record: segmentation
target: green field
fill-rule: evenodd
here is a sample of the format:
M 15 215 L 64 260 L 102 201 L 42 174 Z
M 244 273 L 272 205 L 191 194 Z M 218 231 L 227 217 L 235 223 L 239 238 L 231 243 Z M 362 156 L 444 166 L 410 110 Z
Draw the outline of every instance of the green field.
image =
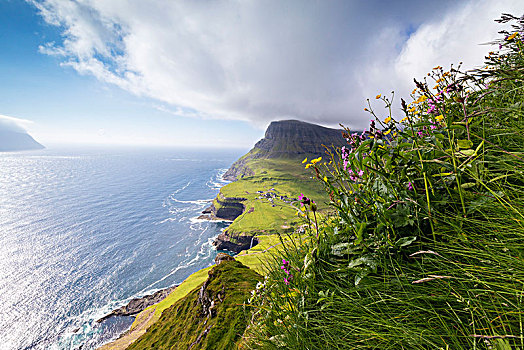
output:
M 328 196 L 319 183 L 313 176 L 313 172 L 305 170 L 301 160 L 293 159 L 257 159 L 248 161 L 248 166 L 254 171 L 255 175 L 242 178 L 223 187 L 220 194 L 224 197 L 240 197 L 248 199 L 243 202 L 246 209 L 243 214 L 236 219 L 227 230 L 232 234 L 248 234 L 252 233 L 263 234 L 268 234 L 292 232 L 296 224 L 301 221 L 297 213 L 297 208 L 301 208 L 297 200 L 290 203 L 291 199 L 296 199 L 301 193 L 313 199 L 318 205 L 320 211 L 327 209 Z M 277 197 L 271 201 L 263 196 L 269 192 L 275 193 Z M 290 199 L 280 200 L 280 196 L 288 197 Z

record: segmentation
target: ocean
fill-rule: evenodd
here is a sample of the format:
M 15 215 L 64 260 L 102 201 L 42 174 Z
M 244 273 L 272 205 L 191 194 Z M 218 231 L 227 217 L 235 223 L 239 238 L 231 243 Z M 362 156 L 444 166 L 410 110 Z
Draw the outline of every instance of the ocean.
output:
M 229 224 L 225 222 L 212 222 L 196 219 L 202 210 L 207 207 L 223 185 L 222 174 L 244 152 L 240 150 L 221 151 L 178 149 L 48 149 L 34 152 L 0 153 L 0 349 L 93 349 L 118 335 L 132 324 L 132 317 L 115 317 L 98 325 L 97 320 L 130 300 L 182 282 L 189 274 L 212 264 L 216 252 L 210 242 Z

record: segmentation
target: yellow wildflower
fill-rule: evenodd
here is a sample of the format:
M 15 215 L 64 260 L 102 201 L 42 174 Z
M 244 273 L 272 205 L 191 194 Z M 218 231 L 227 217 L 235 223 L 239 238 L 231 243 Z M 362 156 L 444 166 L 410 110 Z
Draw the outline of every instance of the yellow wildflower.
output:
M 414 112 L 416 109 L 416 107 L 412 107 L 412 108 L 407 111 L 409 112 Z
M 508 42 L 509 40 L 513 40 L 516 36 L 518 33 L 519 32 L 516 32 L 511 35 L 507 37 Z
M 388 116 L 385 120 L 384 122 L 387 123 L 391 122 L 392 118 Z
M 307 169 L 313 165 L 311 164 L 307 164 L 305 167 L 305 169 Z
M 443 120 L 444 118 L 444 117 L 442 114 L 435 117 L 435 119 L 439 122 Z
M 322 157 L 321 157 L 311 160 L 311 164 L 315 164 L 321 161 L 322 159 Z
M 326 176 L 324 176 L 323 180 L 325 181 L 323 182 L 328 182 L 328 180 Z
M 306 163 L 308 159 L 307 160 L 307 156 L 302 162 L 302 164 Z
M 433 89 L 438 89 L 439 87 L 438 83 L 437 85 L 434 86 Z
M 401 122 L 403 122 L 409 119 L 407 118 L 409 117 L 403 117 L 405 118 L 401 119 Z
M 386 131 L 385 130 L 384 135 L 388 135 L 391 131 L 391 129 Z
M 379 99 L 381 96 L 381 94 L 378 94 L 376 97 L 376 99 Z

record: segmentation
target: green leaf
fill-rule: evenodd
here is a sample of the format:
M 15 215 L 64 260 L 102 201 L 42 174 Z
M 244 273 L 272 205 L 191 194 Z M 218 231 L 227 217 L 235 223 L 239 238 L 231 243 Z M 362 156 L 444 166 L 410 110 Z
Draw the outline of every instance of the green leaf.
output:
M 357 244 L 357 245 L 361 243 L 363 238 L 363 233 L 367 225 L 367 222 L 363 222 L 359 224 L 359 226 L 358 230 L 356 234 L 356 239 L 355 244 Z
M 418 237 L 401 237 L 395 244 L 395 246 L 400 248 L 401 247 L 407 246 L 413 243 L 417 238 Z
M 475 150 L 469 149 L 465 149 L 467 150 L 461 150 L 461 151 L 456 153 L 457 156 L 460 157 L 467 157 L 474 156 L 476 154 Z
M 476 183 L 470 182 L 469 183 L 465 183 L 461 184 L 461 188 L 466 189 L 471 188 L 476 186 Z
M 473 146 L 473 142 L 470 140 L 465 139 L 463 140 L 458 140 L 457 143 L 459 148 L 462 149 L 468 149 L 472 147 Z

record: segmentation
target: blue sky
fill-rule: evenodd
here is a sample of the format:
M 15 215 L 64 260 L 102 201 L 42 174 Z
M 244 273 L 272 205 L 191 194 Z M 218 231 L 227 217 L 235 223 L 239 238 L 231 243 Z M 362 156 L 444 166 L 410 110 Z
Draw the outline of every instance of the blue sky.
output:
M 165 104 L 149 98 L 141 98 L 116 86 L 102 82 L 91 76 L 82 75 L 70 67 L 61 66 L 59 58 L 39 53 L 39 46 L 46 42 L 60 40 L 60 29 L 47 24 L 38 14 L 35 7 L 23 1 L 14 0 L 10 1 L 2 0 L 0 4 L 0 46 L 3 52 L 0 56 L 0 114 L 31 121 L 33 123 L 23 123 L 25 128 L 38 140 L 45 144 L 80 143 L 146 145 L 200 146 L 205 147 L 249 147 L 262 136 L 264 130 L 245 121 L 219 120 L 183 117 L 160 111 L 154 107 Z
M 238 147 L 249 148 L 261 137 L 270 120 L 298 119 L 335 127 L 340 121 L 350 127 L 363 129 L 370 117 L 362 111 L 368 97 L 394 90 L 403 97 L 412 89 L 412 78 L 421 76 L 435 65 L 449 66 L 453 62 L 464 61 L 467 68 L 481 64 L 483 54 L 492 48 L 480 45 L 493 39 L 500 28 L 493 21 L 501 12 L 522 13 L 522 6 L 515 0 L 494 1 L 484 0 L 425 2 L 415 1 L 273 1 L 167 1 L 146 2 L 126 0 L 1 0 L 0 5 L 0 115 L 22 119 L 21 125 L 43 144 L 74 143 Z

